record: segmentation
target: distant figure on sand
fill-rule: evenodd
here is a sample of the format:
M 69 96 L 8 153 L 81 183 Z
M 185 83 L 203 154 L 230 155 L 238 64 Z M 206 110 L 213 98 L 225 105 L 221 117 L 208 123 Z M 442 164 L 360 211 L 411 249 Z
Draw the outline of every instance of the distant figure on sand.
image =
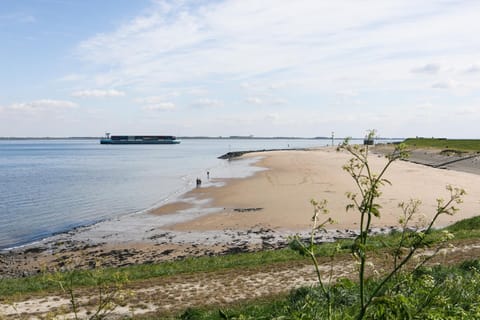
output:
M 197 188 L 200 187 L 202 182 L 201 179 L 197 178 L 196 181 L 196 186 Z
M 207 171 L 207 179 L 209 179 L 209 175 L 210 175 L 209 171 Z

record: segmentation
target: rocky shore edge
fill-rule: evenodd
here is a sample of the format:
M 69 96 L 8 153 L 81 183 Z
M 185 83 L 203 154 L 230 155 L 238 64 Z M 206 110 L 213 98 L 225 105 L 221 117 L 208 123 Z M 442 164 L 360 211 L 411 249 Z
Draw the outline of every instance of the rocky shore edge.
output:
M 72 240 L 72 232 L 57 236 L 50 240 L 27 246 L 1 252 L 0 257 L 0 278 L 21 277 L 41 274 L 45 272 L 85 269 L 93 268 L 97 266 L 110 267 L 121 267 L 138 264 L 148 264 L 185 259 L 190 257 L 213 256 L 286 248 L 289 244 L 291 237 L 297 235 L 305 242 L 310 241 L 310 231 L 297 232 L 284 230 L 276 230 L 259 226 L 246 230 L 229 230 L 205 232 L 193 232 L 161 231 L 142 242 L 137 243 L 125 242 L 120 243 L 98 242 L 83 240 Z M 331 229 L 317 232 L 314 239 L 317 244 L 331 242 L 341 239 L 350 239 L 355 237 L 359 234 L 354 230 Z M 398 229 L 393 226 L 390 227 L 376 228 L 371 231 L 375 234 L 386 234 Z
M 309 151 L 312 149 L 308 148 L 279 148 L 277 149 L 267 149 L 253 150 L 239 151 L 235 151 L 229 152 L 218 157 L 218 159 L 226 159 L 228 160 L 240 157 L 246 154 L 251 153 L 260 153 L 264 152 L 281 151 Z

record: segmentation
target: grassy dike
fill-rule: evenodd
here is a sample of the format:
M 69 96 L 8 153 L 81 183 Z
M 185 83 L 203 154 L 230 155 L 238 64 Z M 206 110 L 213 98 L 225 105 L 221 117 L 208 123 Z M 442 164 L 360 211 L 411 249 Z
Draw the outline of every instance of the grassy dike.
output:
M 470 152 L 480 152 L 480 140 L 476 139 L 450 139 L 428 138 L 409 138 L 402 142 L 409 147 L 420 148 L 431 148 L 449 150 L 455 151 Z
M 103 284 L 123 282 L 128 286 L 160 277 L 179 276 L 200 272 L 214 272 L 224 270 L 253 269 L 283 263 L 290 263 L 293 269 L 295 265 L 309 263 L 297 253 L 287 248 L 280 250 L 235 254 L 213 257 L 189 258 L 184 260 L 157 264 L 139 265 L 117 268 L 110 268 L 102 269 L 100 274 Z M 248 315 L 251 319 L 264 317 L 270 319 L 269 315 L 296 312 L 297 304 L 306 303 L 308 299 L 319 299 L 318 293 L 309 289 L 299 289 L 288 295 L 267 298 L 254 302 L 230 307 L 222 312 L 217 309 L 188 309 L 182 315 L 172 316 L 172 319 L 180 317 L 186 319 L 226 319 L 220 314 L 225 313 L 229 319 L 236 315 Z M 59 292 L 58 281 L 64 279 L 73 279 L 73 286 L 87 289 L 99 285 L 91 278 L 91 271 L 74 271 L 75 276 L 71 277 L 72 273 L 61 273 L 23 278 L 7 279 L 0 280 L 0 300 L 30 296 L 40 296 L 50 293 Z M 453 245 L 480 238 L 480 216 L 469 219 L 460 221 L 446 228 L 456 236 L 452 241 Z M 398 239 L 399 233 L 372 237 L 369 245 L 372 253 L 381 255 L 388 250 Z M 439 276 L 444 277 L 445 273 L 462 274 L 470 269 L 464 266 L 480 265 L 478 261 L 468 261 L 457 267 L 448 266 L 441 270 L 436 268 L 435 273 Z M 335 255 L 339 258 L 344 258 L 350 256 L 352 240 L 343 240 L 339 242 L 341 250 Z M 318 257 L 324 257 L 329 256 L 338 243 L 326 243 L 318 247 Z M 355 283 L 345 280 L 341 285 L 348 286 L 337 290 L 345 290 L 346 294 L 355 288 Z M 164 314 L 160 319 L 165 318 Z

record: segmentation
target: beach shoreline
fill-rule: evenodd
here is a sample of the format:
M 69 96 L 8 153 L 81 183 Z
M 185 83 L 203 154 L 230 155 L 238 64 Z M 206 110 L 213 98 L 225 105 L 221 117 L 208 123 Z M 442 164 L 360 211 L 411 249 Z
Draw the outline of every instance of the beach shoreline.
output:
M 0 255 L 0 274 L 4 276 L 20 276 L 38 273 L 44 270 L 60 270 L 65 260 L 78 260 L 76 268 L 92 267 L 99 258 L 104 266 L 118 266 L 174 260 L 194 256 L 203 256 L 281 248 L 288 244 L 288 237 L 297 234 L 304 238 L 308 237 L 312 212 L 310 199 L 327 199 L 331 215 L 336 223 L 327 227 L 328 231 L 319 234 L 316 240 L 320 242 L 333 241 L 340 238 L 350 238 L 357 235 L 356 216 L 345 213 L 345 207 L 348 202 L 344 192 L 354 191 L 352 179 L 341 168 L 350 156 L 331 147 L 307 150 L 262 152 L 243 155 L 239 158 L 255 158 L 254 165 L 263 169 L 246 178 L 218 179 L 213 178 L 207 186 L 197 188 L 186 193 L 176 201 L 144 213 L 115 219 L 54 236 L 34 244 L 7 251 Z M 476 173 L 440 169 L 409 162 L 399 161 L 392 168 L 387 178 L 393 182 L 393 187 L 385 187 L 382 220 L 374 222 L 375 232 L 388 233 L 397 225 L 399 211 L 396 207 L 399 201 L 406 201 L 414 195 L 423 200 L 426 216 L 434 208 L 437 197 L 446 197 L 445 185 L 449 183 L 468 189 L 469 193 L 458 215 L 453 217 L 444 217 L 437 226 L 442 226 L 478 214 L 480 192 L 480 170 Z M 378 168 L 384 163 L 383 150 L 379 149 L 369 157 L 373 167 Z
M 171 230 L 177 231 L 196 230 L 200 231 L 217 230 L 222 228 L 243 229 L 261 226 L 279 230 L 289 230 L 302 231 L 310 227 L 310 220 L 313 210 L 309 200 L 327 200 L 331 216 L 336 222 L 331 228 L 352 230 L 356 228 L 356 219 L 344 211 L 349 203 L 345 193 L 356 191 L 352 178 L 341 167 L 351 158 L 346 152 L 338 152 L 333 148 L 321 148 L 316 150 L 302 151 L 272 151 L 256 164 L 269 170 L 259 172 L 252 177 L 228 182 L 225 187 L 201 189 L 192 191 L 193 196 L 204 201 L 210 200 L 208 207 L 222 208 L 218 212 L 172 226 Z M 400 202 L 419 198 L 423 203 L 422 207 L 427 218 L 433 216 L 437 203 L 437 198 L 447 198 L 449 194 L 445 189 L 448 184 L 469 190 L 461 207 L 463 211 L 454 217 L 442 216 L 438 222 L 437 227 L 446 226 L 460 219 L 471 217 L 478 211 L 479 207 L 475 199 L 480 195 L 480 191 L 475 182 L 479 182 L 480 166 L 468 160 L 465 171 L 458 161 L 450 171 L 445 166 L 435 167 L 432 163 L 452 162 L 452 156 L 445 156 L 432 151 L 425 155 L 423 151 L 416 150 L 413 157 L 405 161 L 398 161 L 393 164 L 386 176 L 393 184 L 384 186 L 382 198 L 379 200 L 384 212 L 381 218 L 373 222 L 376 228 L 389 228 L 397 225 L 400 211 L 397 207 Z M 369 161 L 377 171 L 386 163 L 384 147 L 373 148 Z M 420 163 L 418 153 L 431 161 L 426 163 Z M 394 147 L 390 145 L 387 150 Z

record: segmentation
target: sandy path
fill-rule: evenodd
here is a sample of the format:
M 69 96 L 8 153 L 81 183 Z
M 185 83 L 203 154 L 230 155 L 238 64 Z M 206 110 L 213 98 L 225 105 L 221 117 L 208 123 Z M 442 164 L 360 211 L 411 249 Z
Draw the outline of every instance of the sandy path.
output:
M 135 314 L 139 314 L 151 312 L 159 312 L 163 313 L 182 310 L 190 307 L 210 305 L 222 306 L 234 302 L 250 300 L 264 296 L 279 294 L 303 286 L 309 286 L 316 283 L 316 276 L 311 265 L 304 263 L 286 263 L 251 269 L 222 270 L 218 272 L 187 274 L 150 280 L 146 282 L 137 283 L 129 288 L 134 293 L 127 304 L 115 310 L 116 314 Z M 69 300 L 67 296 L 53 295 L 14 302 L 10 304 L 0 303 L 0 314 L 8 318 L 24 317 L 31 319 L 39 319 L 49 313 L 53 314 L 65 310 L 69 310 Z M 342 263 L 335 267 L 335 276 L 345 276 L 353 270 L 353 264 Z M 85 292 L 79 292 L 79 301 L 83 304 L 89 305 L 94 296 Z M 322 270 L 327 273 L 330 269 L 330 265 L 323 265 Z M 85 314 L 85 308 L 81 308 L 81 314 Z M 67 318 L 74 315 L 67 314 Z

